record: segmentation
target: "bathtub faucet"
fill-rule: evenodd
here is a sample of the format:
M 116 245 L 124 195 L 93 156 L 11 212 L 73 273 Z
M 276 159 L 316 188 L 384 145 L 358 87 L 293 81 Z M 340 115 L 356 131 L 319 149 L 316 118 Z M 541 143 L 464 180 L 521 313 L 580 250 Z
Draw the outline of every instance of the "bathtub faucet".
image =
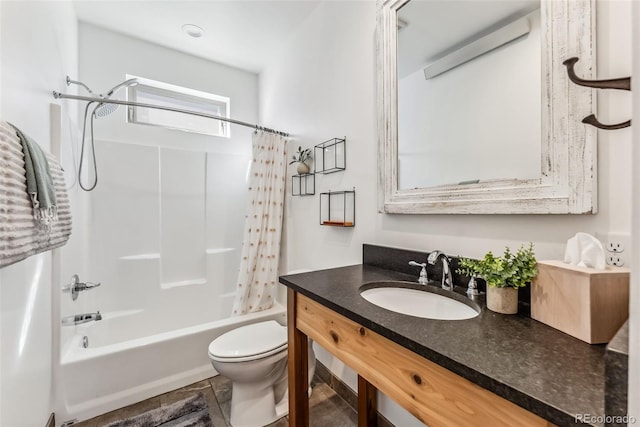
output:
M 98 310 L 96 313 L 89 313 L 69 316 L 62 318 L 62 326 L 68 326 L 81 324 L 86 323 L 93 321 L 97 321 L 102 320 L 102 316 Z

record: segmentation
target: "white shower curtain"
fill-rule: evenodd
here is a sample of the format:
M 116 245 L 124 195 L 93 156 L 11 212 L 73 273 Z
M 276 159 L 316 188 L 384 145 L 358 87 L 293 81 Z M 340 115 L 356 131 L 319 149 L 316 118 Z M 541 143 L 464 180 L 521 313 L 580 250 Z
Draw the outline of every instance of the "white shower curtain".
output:
M 275 301 L 282 227 L 284 198 L 285 193 L 287 158 L 285 138 L 276 134 L 259 131 L 253 135 L 253 161 L 251 166 L 249 184 L 249 199 L 243 237 L 240 269 L 237 282 L 237 290 L 232 313 L 238 315 L 265 310 L 271 307 Z

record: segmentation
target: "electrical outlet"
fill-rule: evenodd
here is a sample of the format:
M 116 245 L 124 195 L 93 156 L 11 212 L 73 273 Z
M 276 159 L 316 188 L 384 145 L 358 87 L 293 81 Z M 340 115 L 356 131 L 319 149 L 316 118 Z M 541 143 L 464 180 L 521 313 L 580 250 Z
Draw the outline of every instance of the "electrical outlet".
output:
M 608 255 L 606 259 L 607 264 L 611 265 L 612 266 L 621 267 L 624 265 L 624 261 L 620 256 L 616 255 Z
M 624 246 L 622 242 L 615 240 L 617 241 L 610 240 L 607 244 L 606 248 L 609 252 L 616 253 L 620 253 L 624 251 Z
M 619 266 L 630 266 L 633 259 L 633 250 L 630 233 L 626 232 L 612 232 L 600 233 L 596 232 L 594 236 L 601 241 L 606 252 L 605 253 L 606 263 L 610 265 Z

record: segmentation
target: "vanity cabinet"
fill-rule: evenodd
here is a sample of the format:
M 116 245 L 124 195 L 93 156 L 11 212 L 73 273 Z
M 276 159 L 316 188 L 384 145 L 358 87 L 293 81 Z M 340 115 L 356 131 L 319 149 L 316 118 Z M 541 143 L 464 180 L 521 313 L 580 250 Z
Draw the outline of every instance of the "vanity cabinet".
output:
M 291 427 L 308 427 L 309 415 L 307 388 L 307 339 L 311 338 L 358 373 L 358 427 L 376 426 L 376 390 L 380 390 L 430 427 L 447 426 L 553 426 L 548 421 L 485 389 L 433 362 L 349 319 L 329 308 L 293 290 L 288 288 L 289 384 L 289 419 Z

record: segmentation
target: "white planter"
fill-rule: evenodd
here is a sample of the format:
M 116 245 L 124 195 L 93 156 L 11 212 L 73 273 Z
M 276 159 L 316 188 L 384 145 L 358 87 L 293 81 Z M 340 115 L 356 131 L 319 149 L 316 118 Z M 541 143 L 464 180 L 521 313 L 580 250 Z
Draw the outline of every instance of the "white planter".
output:
M 487 307 L 492 311 L 504 314 L 516 314 L 518 309 L 518 288 L 504 287 L 500 288 L 487 286 Z

